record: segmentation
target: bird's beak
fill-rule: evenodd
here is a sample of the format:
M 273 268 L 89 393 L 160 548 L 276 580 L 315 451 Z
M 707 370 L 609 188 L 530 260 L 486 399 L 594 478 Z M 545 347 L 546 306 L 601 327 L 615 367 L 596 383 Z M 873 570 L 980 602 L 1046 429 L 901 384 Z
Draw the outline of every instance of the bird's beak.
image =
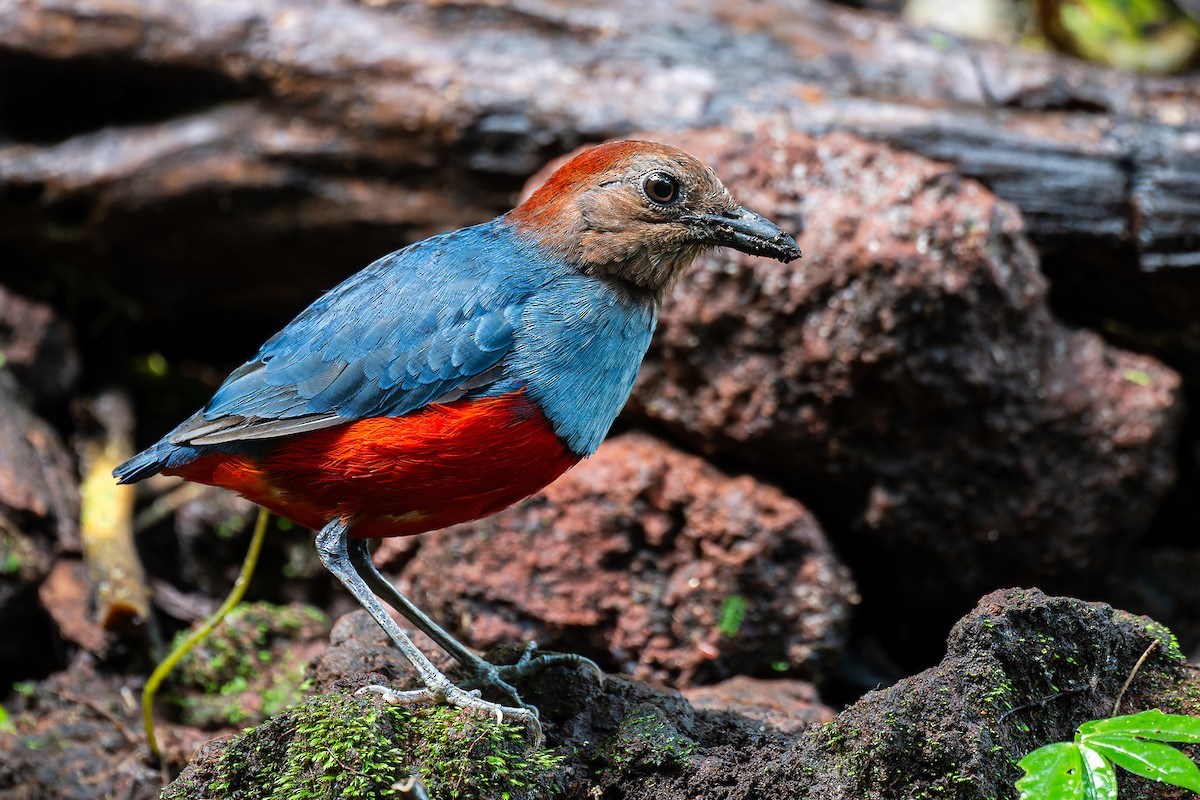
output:
M 794 239 L 766 218 L 743 207 L 738 207 L 732 210 L 708 214 L 687 215 L 680 220 L 692 226 L 706 243 L 733 248 L 749 254 L 767 256 L 786 263 L 800 258 L 802 254 Z

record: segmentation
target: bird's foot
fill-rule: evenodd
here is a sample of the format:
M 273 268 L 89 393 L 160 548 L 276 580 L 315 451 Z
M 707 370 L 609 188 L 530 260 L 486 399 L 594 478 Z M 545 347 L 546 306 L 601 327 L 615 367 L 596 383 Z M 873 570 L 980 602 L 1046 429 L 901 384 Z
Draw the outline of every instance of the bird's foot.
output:
M 507 719 L 520 721 L 533 729 L 536 747 L 544 741 L 537 709 L 522 703 L 519 707 L 503 705 L 483 699 L 478 690 L 468 691 L 449 683 L 414 690 L 397 690 L 378 684 L 373 684 L 362 687 L 356 694 L 369 692 L 378 694 L 389 704 L 446 703 L 462 708 L 476 709 L 495 716 L 497 723 L 502 723 Z
M 519 660 L 513 665 L 495 665 L 502 679 L 509 680 L 522 678 L 539 673 L 550 666 L 562 665 L 586 670 L 594 676 L 598 684 L 603 686 L 604 673 L 594 661 L 579 654 L 567 653 L 555 653 L 536 656 L 537 642 L 531 641 L 526 646 Z
M 595 662 L 583 656 L 575 654 L 548 654 L 536 656 L 537 643 L 531 641 L 526 646 L 519 660 L 514 664 L 497 665 L 480 658 L 466 666 L 474 673 L 461 685 L 468 688 L 486 687 L 496 689 L 511 698 L 518 706 L 527 707 L 509 681 L 519 680 L 538 673 L 550 666 L 561 665 L 585 669 L 594 675 L 598 684 L 603 685 L 604 674 Z

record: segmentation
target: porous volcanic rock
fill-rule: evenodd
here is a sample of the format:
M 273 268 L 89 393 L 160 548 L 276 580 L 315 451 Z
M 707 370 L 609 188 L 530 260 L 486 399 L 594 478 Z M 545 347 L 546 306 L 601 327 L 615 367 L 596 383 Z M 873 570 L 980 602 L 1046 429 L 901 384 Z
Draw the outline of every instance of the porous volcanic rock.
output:
M 483 649 L 504 641 L 536 639 L 544 648 L 582 652 L 609 670 L 682 684 L 711 682 L 736 673 L 770 673 L 773 668 L 792 668 L 807 676 L 823 671 L 842 645 L 857 591 L 807 509 L 775 489 L 746 476 L 730 477 L 704 462 L 639 433 L 606 441 L 598 453 L 527 502 L 487 519 L 427 536 L 401 576 L 413 600 L 436 619 L 464 631 L 467 642 Z
M 784 227 L 802 228 L 803 259 L 787 266 L 737 253 L 712 254 L 688 274 L 664 305 L 661 324 L 637 385 L 627 420 L 664 430 L 690 450 L 752 466 L 804 501 L 826 523 L 864 586 L 876 587 L 900 615 L 915 608 L 944 616 L 998 585 L 1026 582 L 1077 588 L 1102 575 L 1145 529 L 1173 476 L 1174 443 L 1182 413 L 1178 375 L 1155 360 L 1109 347 L 1093 333 L 1065 328 L 1046 308 L 1046 283 L 1016 210 L 945 165 L 840 134 L 815 138 L 764 127 L 751 135 L 722 130 L 674 136 L 652 133 L 709 160 L 749 207 L 771 209 Z

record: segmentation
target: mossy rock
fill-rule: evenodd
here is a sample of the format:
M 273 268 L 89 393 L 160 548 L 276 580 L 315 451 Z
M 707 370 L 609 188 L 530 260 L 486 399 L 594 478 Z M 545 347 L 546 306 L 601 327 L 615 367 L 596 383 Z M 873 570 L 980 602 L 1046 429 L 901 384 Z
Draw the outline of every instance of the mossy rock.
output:
M 303 798 L 402 798 L 416 796 L 403 788 L 415 775 L 435 800 L 466 800 L 470 798 L 505 798 L 509 800 L 550 797 L 558 784 L 562 755 L 533 745 L 531 732 L 523 725 L 499 722 L 492 716 L 445 706 L 388 705 L 375 695 L 335 691 L 311 699 L 228 742 L 217 743 L 222 752 L 202 754 L 187 772 L 163 791 L 163 800 L 216 796 L 230 800 L 299 800 Z

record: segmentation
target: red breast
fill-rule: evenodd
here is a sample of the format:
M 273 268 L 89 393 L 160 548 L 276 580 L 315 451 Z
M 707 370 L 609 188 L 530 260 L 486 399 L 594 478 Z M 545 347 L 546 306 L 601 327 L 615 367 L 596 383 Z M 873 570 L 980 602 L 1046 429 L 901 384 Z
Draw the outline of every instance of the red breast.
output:
M 417 534 L 490 515 L 542 489 L 580 459 L 566 448 L 538 407 L 520 392 L 502 396 L 431 405 L 407 416 L 370 418 L 282 439 L 263 459 L 215 453 L 164 473 L 233 490 L 277 514 L 315 530 L 337 517 L 357 519 L 351 534 L 358 537 L 382 537 Z

